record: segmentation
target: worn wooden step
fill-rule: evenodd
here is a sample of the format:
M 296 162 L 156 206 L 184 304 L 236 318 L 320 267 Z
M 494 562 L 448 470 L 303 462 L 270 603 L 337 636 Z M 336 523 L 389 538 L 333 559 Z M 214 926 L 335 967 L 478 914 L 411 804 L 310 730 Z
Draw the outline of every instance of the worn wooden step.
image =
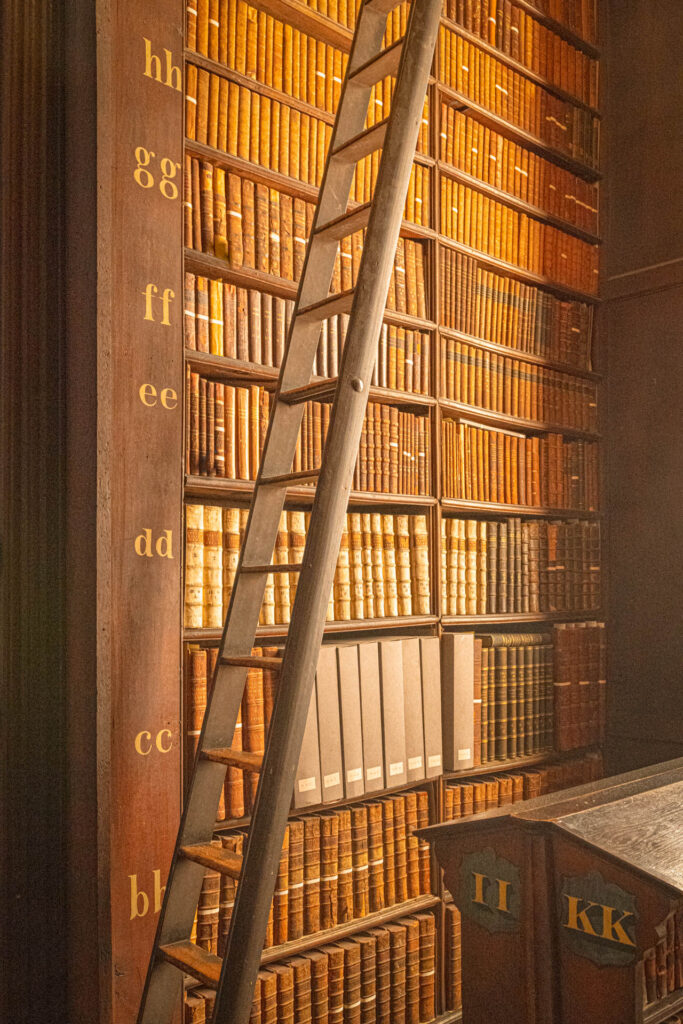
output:
M 403 0 L 365 0 L 364 8 L 381 13 L 389 13 L 403 2 Z
M 320 226 L 316 230 L 316 235 L 320 237 L 340 240 L 362 229 L 367 227 L 373 204 L 369 202 Z
M 284 403 L 293 405 L 311 401 L 333 401 L 337 389 L 338 377 L 335 377 L 279 392 L 278 399 Z
M 300 310 L 296 317 L 304 320 L 321 322 L 338 314 L 350 313 L 356 289 L 349 290 L 331 295 L 324 299 Z
M 262 656 L 250 655 L 248 656 L 224 656 L 220 658 L 220 664 L 235 667 L 258 668 L 272 670 L 280 670 L 283 658 L 271 656 Z
M 235 750 L 231 748 L 215 748 L 201 751 L 200 755 L 203 759 L 233 767 L 256 772 L 261 770 L 263 762 L 263 755 L 241 750 Z
M 332 156 L 335 160 L 339 160 L 346 163 L 355 163 L 384 146 L 388 120 L 386 119 L 379 122 L 371 128 L 358 134 L 339 146 L 333 151 Z
M 320 468 L 315 470 L 301 471 L 260 479 L 259 484 L 263 486 L 272 485 L 289 485 L 294 486 L 301 483 L 316 482 L 320 474 Z
M 303 567 L 302 563 L 280 563 L 272 564 L 264 565 L 242 565 L 241 572 L 256 574 L 284 573 L 289 572 L 297 572 L 301 571 Z
M 166 961 L 185 973 L 190 975 L 213 989 L 218 988 L 222 963 L 222 959 L 206 951 L 188 940 L 161 945 L 159 949 L 159 955 Z
M 242 868 L 242 857 L 222 847 L 217 846 L 210 843 L 198 844 L 180 847 L 181 856 L 200 864 L 209 869 L 239 880 Z
M 388 76 L 396 76 L 398 69 L 403 48 L 404 38 L 402 38 L 382 51 L 376 56 L 369 60 L 349 75 L 349 82 L 361 84 L 365 86 L 372 86 L 381 81 Z

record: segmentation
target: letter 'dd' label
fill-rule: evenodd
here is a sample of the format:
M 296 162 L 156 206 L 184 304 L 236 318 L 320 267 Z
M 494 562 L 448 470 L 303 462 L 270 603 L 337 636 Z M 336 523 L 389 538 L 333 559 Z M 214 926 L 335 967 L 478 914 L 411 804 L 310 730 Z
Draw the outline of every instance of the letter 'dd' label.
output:
M 614 883 L 606 882 L 600 873 L 594 872 L 588 875 L 576 877 L 563 877 L 560 889 L 558 909 L 562 938 L 576 954 L 586 958 L 601 966 L 623 966 L 634 962 L 636 958 L 636 933 L 637 914 L 634 896 L 626 892 Z

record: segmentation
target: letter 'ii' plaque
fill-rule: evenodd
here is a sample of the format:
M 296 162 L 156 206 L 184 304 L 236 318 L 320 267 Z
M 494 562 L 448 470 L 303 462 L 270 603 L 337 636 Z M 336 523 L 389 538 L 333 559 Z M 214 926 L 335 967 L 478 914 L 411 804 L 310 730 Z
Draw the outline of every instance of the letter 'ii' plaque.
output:
M 509 861 L 497 855 L 491 847 L 464 855 L 461 866 L 461 911 L 490 932 L 512 932 L 518 930 L 521 905 L 521 886 L 519 869 Z
M 636 958 L 635 931 L 637 916 L 635 897 L 613 883 L 606 882 L 598 871 L 584 876 L 564 877 L 559 895 L 559 911 L 562 937 L 572 951 L 600 966 L 624 966 L 634 963 Z

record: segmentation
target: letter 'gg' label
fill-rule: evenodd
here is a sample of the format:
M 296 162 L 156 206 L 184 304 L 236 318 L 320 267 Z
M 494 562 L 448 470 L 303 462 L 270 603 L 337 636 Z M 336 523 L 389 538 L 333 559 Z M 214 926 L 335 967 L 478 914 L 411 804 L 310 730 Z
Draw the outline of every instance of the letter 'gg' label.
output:
M 636 958 L 635 928 L 637 920 L 636 901 L 634 896 L 626 892 L 614 883 L 606 882 L 600 873 L 594 872 L 584 876 L 563 877 L 560 889 L 558 910 L 561 934 L 564 941 L 575 953 L 601 966 L 623 966 L 634 962 Z
M 513 932 L 519 928 L 522 894 L 519 868 L 505 859 L 498 856 L 491 847 L 464 856 L 461 866 L 461 911 L 490 932 Z

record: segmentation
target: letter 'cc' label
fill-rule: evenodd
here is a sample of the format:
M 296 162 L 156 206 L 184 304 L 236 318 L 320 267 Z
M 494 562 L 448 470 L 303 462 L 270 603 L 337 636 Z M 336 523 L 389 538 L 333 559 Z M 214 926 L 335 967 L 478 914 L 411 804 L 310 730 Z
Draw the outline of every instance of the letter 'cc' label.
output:
M 635 928 L 637 920 L 636 901 L 634 896 L 626 892 L 614 883 L 606 882 L 600 873 L 594 872 L 584 876 L 563 877 L 559 893 L 559 905 L 558 910 L 561 934 L 564 941 L 575 953 L 601 966 L 623 966 L 634 962 L 636 958 L 636 943 Z
M 465 855 L 461 865 L 461 895 L 460 908 L 462 912 L 490 932 L 513 932 L 519 928 L 522 895 L 519 869 L 512 863 L 497 855 L 491 847 Z

